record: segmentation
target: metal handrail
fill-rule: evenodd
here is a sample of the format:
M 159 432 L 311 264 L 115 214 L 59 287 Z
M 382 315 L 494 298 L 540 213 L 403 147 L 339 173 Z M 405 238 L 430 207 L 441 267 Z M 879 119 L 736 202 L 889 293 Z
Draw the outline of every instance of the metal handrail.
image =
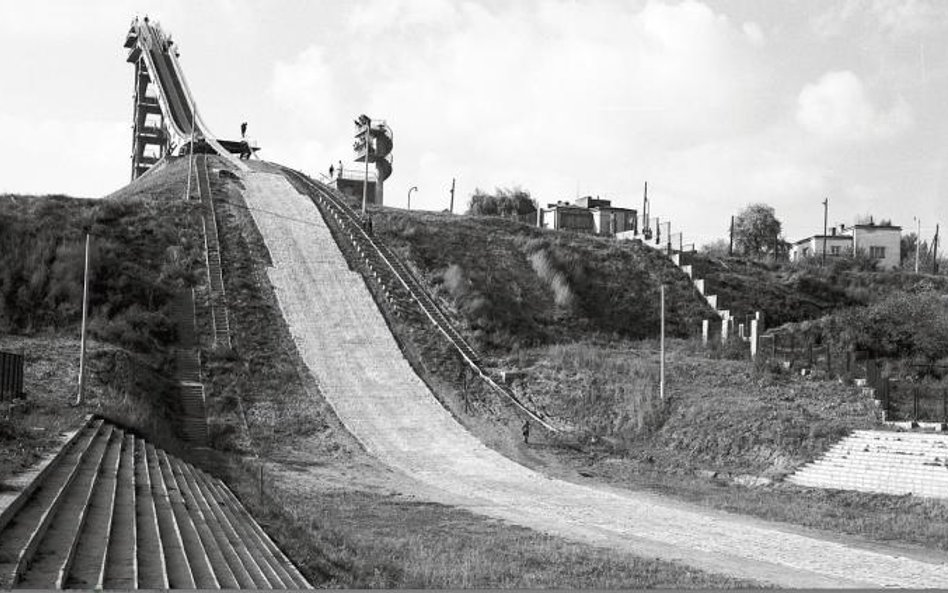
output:
M 426 294 L 427 299 L 444 319 L 444 322 L 438 321 L 428 308 L 421 303 L 422 299 L 398 271 L 373 238 L 358 224 L 353 225 L 362 236 L 376 251 L 378 255 L 389 268 L 411 297 L 431 321 L 442 333 L 455 348 L 463 359 L 485 382 L 508 398 L 512 403 L 536 422 L 552 432 L 557 433 L 562 431 L 553 426 L 543 419 L 535 412 L 522 403 L 512 392 L 499 384 L 483 370 L 476 360 L 469 356 L 462 344 L 471 352 L 476 352 L 463 339 L 457 330 L 450 326 L 446 318 L 430 297 Z M 354 224 L 356 222 L 355 216 L 343 206 L 339 202 L 331 193 L 324 192 L 302 173 L 286 167 L 282 168 L 324 196 L 347 215 Z M 396 257 L 390 252 L 392 259 Z M 450 327 L 450 332 L 445 326 Z

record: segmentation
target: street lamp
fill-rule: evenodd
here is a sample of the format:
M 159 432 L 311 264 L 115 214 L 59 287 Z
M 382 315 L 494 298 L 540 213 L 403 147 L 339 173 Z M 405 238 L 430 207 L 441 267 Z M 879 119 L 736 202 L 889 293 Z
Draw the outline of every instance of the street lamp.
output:
M 413 186 L 408 190 L 407 205 L 407 209 L 410 210 L 411 199 L 411 195 L 413 191 L 417 191 L 418 190 L 417 186 Z

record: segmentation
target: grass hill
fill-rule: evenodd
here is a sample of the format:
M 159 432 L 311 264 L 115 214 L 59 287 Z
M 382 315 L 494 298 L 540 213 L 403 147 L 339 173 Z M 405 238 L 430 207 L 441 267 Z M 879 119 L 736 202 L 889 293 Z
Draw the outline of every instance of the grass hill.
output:
M 637 339 L 659 335 L 660 305 L 659 286 L 666 283 L 667 333 L 683 337 L 700 331 L 701 320 L 715 315 L 696 292 L 688 278 L 659 252 L 634 242 L 621 243 L 593 236 L 544 230 L 497 217 L 465 216 L 423 212 L 408 212 L 386 208 L 373 212 L 375 232 L 407 260 L 449 308 L 454 310 L 482 348 L 493 351 L 601 337 Z
M 825 267 L 820 266 L 818 260 L 794 264 L 777 265 L 739 257 L 716 258 L 703 254 L 688 254 L 685 261 L 693 266 L 695 278 L 705 278 L 708 294 L 717 294 L 720 307 L 731 310 L 735 315 L 747 315 L 762 310 L 768 327 L 814 319 L 840 309 L 871 304 L 895 293 L 931 290 L 948 292 L 948 277 L 897 271 L 873 271 L 860 269 L 860 262 L 847 259 L 827 262 Z

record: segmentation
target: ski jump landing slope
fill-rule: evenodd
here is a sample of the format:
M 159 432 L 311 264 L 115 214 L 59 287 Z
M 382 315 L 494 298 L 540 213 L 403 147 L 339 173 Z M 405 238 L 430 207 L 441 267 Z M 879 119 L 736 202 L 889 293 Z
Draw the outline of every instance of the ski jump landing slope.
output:
M 343 423 L 372 455 L 421 483 L 420 489 L 438 501 L 570 539 L 650 557 L 670 559 L 711 571 L 778 585 L 796 587 L 948 587 L 948 565 L 807 536 L 786 527 L 667 501 L 654 495 L 587 486 L 551 479 L 517 464 L 482 444 L 451 417 L 406 362 L 359 274 L 350 270 L 315 205 L 280 175 L 258 172 L 245 175 L 245 200 L 270 252 L 273 266 L 267 272 L 300 354 Z

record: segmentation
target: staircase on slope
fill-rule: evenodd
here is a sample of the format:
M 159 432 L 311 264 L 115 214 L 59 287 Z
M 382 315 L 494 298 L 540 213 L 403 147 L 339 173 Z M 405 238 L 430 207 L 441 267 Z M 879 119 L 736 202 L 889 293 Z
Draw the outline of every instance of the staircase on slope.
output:
M 172 316 L 176 326 L 178 337 L 178 347 L 174 350 L 175 366 L 182 406 L 183 415 L 181 419 L 181 436 L 188 442 L 200 447 L 205 447 L 208 443 L 208 434 L 206 412 L 205 390 L 201 378 L 201 369 L 200 352 L 198 348 L 195 326 L 194 294 L 192 289 L 178 294 L 172 303 Z
M 787 479 L 791 483 L 810 487 L 883 493 L 948 499 L 948 435 L 883 431 L 859 430 L 839 442 L 821 458 L 805 466 Z
M 196 172 L 202 206 L 202 219 L 204 227 L 205 249 L 211 316 L 215 346 L 231 347 L 231 340 L 228 311 L 226 304 L 226 298 L 222 274 L 222 268 L 218 230 L 206 159 L 206 155 L 198 155 L 196 159 Z
M 62 449 L 44 472 L 0 516 L 0 588 L 158 589 L 173 588 L 209 588 L 288 589 L 311 588 L 308 582 L 271 540 L 224 484 L 126 431 L 100 419 L 91 419 Z
M 682 253 L 675 253 L 670 256 L 672 262 L 690 278 L 696 290 L 699 294 L 715 312 L 721 320 L 727 321 L 731 319 L 731 312 L 726 309 L 718 309 L 719 304 L 717 295 L 706 293 L 706 284 L 704 279 L 698 279 L 694 278 L 694 270 L 692 265 L 683 263 Z

